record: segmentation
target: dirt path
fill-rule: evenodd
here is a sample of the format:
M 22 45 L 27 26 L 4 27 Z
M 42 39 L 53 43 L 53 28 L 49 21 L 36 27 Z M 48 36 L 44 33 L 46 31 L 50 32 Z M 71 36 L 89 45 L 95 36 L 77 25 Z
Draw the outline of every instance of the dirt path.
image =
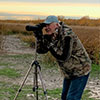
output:
M 90 98 L 95 98 L 95 100 L 98 99 L 100 99 L 100 81 L 97 77 L 97 79 L 93 79 L 89 80 L 87 85 L 86 88 L 90 90 L 90 96 L 91 94 Z
M 11 35 L 7 36 L 3 36 L 2 39 L 3 40 L 2 43 L 1 48 L 2 46 L 2 52 L 10 55 L 19 54 L 30 54 L 34 55 L 34 49 L 30 47 L 25 43 L 24 43 L 18 38 L 14 35 Z M 44 82 L 46 85 L 46 86 L 48 89 L 59 88 L 59 85 L 61 88 L 62 84 L 62 79 L 58 71 L 52 71 L 52 69 L 46 70 L 46 72 L 43 71 L 45 71 L 45 67 L 42 72 L 43 76 Z M 12 82 L 18 84 L 21 84 L 21 81 L 19 80 L 23 80 L 23 77 L 22 77 L 18 79 L 17 79 L 13 82 L 13 79 L 10 79 L 6 77 L 1 77 L 0 80 L 5 80 L 7 82 Z M 32 83 L 33 79 L 33 76 L 31 75 L 29 75 L 27 81 L 26 85 L 27 84 L 34 84 Z M 27 62 L 22 63 L 24 64 L 23 66 L 29 65 L 24 63 L 26 63 Z M 58 74 L 56 75 L 55 75 L 52 77 L 51 78 L 52 74 Z M 17 68 L 18 70 L 18 66 L 19 66 L 21 70 L 21 66 L 18 65 Z M 16 62 L 18 63 L 18 59 Z M 26 74 L 25 72 L 24 75 Z M 40 84 L 40 79 L 39 82 Z M 30 59 L 31 61 L 31 58 Z M 29 62 L 30 64 L 30 61 Z M 51 74 L 48 74 L 49 73 Z
M 26 43 L 24 43 L 18 38 L 14 35 L 8 35 L 10 36 L 6 35 L 8 36 L 3 36 L 2 39 L 3 40 L 2 43 L 1 48 L 2 46 L 3 51 L 9 53 L 9 54 L 13 53 L 18 54 L 28 54 L 26 53 L 30 54 L 33 54 L 34 52 L 34 50 L 33 49 L 28 47 Z
M 26 43 L 24 43 L 14 35 L 10 35 L 8 36 L 4 36 L 2 37 L 3 41 L 1 42 L 0 42 L 2 50 L 3 50 L 3 53 L 12 54 L 34 54 L 34 49 L 28 47 Z M 59 73 L 60 72 L 54 71 L 53 73 L 53 70 L 48 70 L 44 73 L 43 74 L 44 82 L 46 85 L 46 87 L 51 89 L 53 88 L 57 88 L 62 87 L 62 78 Z M 90 92 L 91 96 L 89 97 L 100 99 L 100 80 L 98 79 L 89 79 L 88 83 L 86 87 L 86 89 L 90 90 Z M 5 77 L 4 79 L 4 77 L 0 77 L 0 80 L 3 80 L 9 82 L 13 81 L 14 80 Z M 31 74 L 28 78 L 27 83 L 28 84 L 32 83 L 32 79 L 33 81 Z M 14 83 L 19 84 L 22 82 L 18 80 L 22 80 L 24 78 L 22 77 L 20 78 L 15 80 Z M 49 73 L 51 74 L 48 74 Z M 56 75 L 53 75 L 54 74 Z M 40 80 L 39 81 L 40 83 Z

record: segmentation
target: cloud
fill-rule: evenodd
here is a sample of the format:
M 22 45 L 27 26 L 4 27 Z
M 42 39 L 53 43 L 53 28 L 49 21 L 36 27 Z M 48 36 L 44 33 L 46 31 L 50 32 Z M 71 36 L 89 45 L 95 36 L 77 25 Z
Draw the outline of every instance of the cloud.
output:
M 10 13 L 6 13 L 0 12 L 0 16 L 34 16 L 31 14 L 20 14 Z
M 21 2 L 1 2 L 0 5 L 0 13 L 1 11 L 0 15 L 5 16 L 31 16 L 38 15 L 34 17 L 36 18 L 37 17 L 38 19 L 38 16 L 47 16 L 53 14 L 51 15 L 61 16 L 59 15 L 68 16 L 77 16 L 75 17 L 79 16 L 77 17 L 83 16 L 98 17 L 100 18 L 100 13 L 98 13 L 100 10 L 100 4 L 83 4 L 79 3 L 81 4 L 77 3 L 79 4 L 67 3 L 27 3 L 23 2 L 25 3 Z
M 0 19 L 8 19 L 21 20 L 27 20 L 40 19 L 38 18 L 45 19 L 46 17 L 47 16 L 36 15 L 32 14 L 34 15 L 30 14 L 22 14 L 8 13 L 4 13 L 0 12 Z
M 43 3 L 60 3 L 58 2 L 63 3 L 63 2 L 70 3 L 94 3 L 92 4 L 96 3 L 100 3 L 100 0 L 2 0 L 0 1 L 4 1 L 8 2 L 6 1 L 11 2 L 13 1 L 14 3 L 14 1 L 17 2 L 15 1 L 20 2 L 31 2 L 36 3 L 34 2 Z

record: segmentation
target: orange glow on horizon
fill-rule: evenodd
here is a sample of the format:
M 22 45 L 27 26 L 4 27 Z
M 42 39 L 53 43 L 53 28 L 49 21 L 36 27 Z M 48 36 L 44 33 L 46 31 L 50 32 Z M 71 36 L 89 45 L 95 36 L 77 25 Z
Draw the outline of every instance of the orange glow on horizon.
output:
M 58 15 L 69 16 L 85 16 L 96 17 L 100 18 L 100 13 L 98 13 L 100 10 L 100 4 L 96 4 L 80 3 L 36 3 L 20 2 L 0 2 L 0 14 L 1 12 L 3 13 L 18 14 L 25 14 L 40 15 L 46 16 L 49 15 L 55 15 L 60 16 Z

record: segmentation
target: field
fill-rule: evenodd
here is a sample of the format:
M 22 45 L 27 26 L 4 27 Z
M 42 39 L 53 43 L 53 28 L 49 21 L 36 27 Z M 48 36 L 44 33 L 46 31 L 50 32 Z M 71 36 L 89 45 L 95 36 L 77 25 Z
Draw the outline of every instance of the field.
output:
M 82 24 L 82 22 L 81 20 L 79 25 L 69 25 L 70 26 L 71 26 L 73 30 L 79 37 L 86 49 L 89 54 L 90 58 L 92 59 L 93 63 L 99 64 L 100 62 L 100 58 L 99 54 L 100 50 L 100 25 L 96 23 L 95 25 L 94 23 L 95 26 L 87 26 L 83 24 L 85 26 L 78 26 Z M 8 35 L 15 34 L 24 41 L 28 43 L 30 43 L 28 44 L 32 47 L 34 47 L 35 41 L 35 39 L 32 32 L 28 32 L 25 30 L 25 26 L 29 24 L 32 25 L 34 25 L 40 22 L 42 22 L 42 20 L 37 20 L 39 21 L 21 21 L 23 22 L 19 21 L 1 21 L 0 24 L 0 34 L 3 35 L 10 34 Z M 72 23 L 74 24 L 76 22 L 78 22 L 76 21 L 74 22 Z M 96 26 L 97 24 L 99 26 Z M 99 24 L 99 19 L 98 22 Z M 82 21 L 85 22 L 87 21 Z M 93 21 L 89 22 L 90 23 Z M 35 24 L 32 23 L 34 22 Z
M 34 59 L 35 54 L 34 53 L 35 39 L 32 32 L 28 32 L 25 30 L 25 26 L 28 24 L 35 25 L 40 21 L 35 21 L 34 24 L 33 23 L 33 21 L 0 21 L 0 100 L 13 100 L 14 97 L 31 63 Z M 73 30 L 79 37 L 86 49 L 89 54 L 90 58 L 91 58 L 93 63 L 92 65 L 92 69 L 88 84 L 87 85 L 86 89 L 83 95 L 82 100 L 100 100 L 100 64 L 99 66 L 100 60 L 100 27 L 99 25 L 95 26 L 91 25 L 85 26 L 87 25 L 82 26 L 78 25 L 70 25 L 69 23 L 69 26 L 71 26 Z M 49 52 L 48 54 L 42 55 L 38 55 L 38 60 L 40 64 L 42 67 L 41 71 L 43 76 L 44 82 L 46 86 L 48 92 L 48 96 L 49 100 L 60 100 L 61 93 L 62 87 L 62 77 L 59 73 L 58 67 L 56 61 L 55 63 L 54 59 Z M 31 70 L 30 76 L 29 74 L 27 81 L 24 86 L 23 89 L 18 98 L 18 100 L 33 100 L 34 96 L 34 94 L 32 90 L 33 78 L 32 79 L 33 74 Z M 41 84 L 39 79 L 39 94 L 40 100 L 45 100 L 42 92 L 41 91 L 42 87 L 40 86 Z

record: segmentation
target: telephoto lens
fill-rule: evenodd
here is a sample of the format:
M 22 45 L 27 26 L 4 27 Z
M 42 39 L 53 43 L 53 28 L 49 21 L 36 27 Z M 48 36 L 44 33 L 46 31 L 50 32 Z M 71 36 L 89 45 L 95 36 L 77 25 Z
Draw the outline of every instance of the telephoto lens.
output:
M 44 27 L 47 25 L 43 23 L 39 23 L 41 24 L 38 24 L 34 26 L 28 25 L 25 27 L 27 31 L 33 31 L 35 37 L 37 38 L 41 38 L 43 34 L 42 33 L 43 26 Z
M 46 26 L 46 24 L 45 23 L 41 23 L 34 26 L 28 25 L 26 27 L 27 32 L 28 31 L 38 31 L 44 29 L 42 28 Z
M 38 26 L 35 26 L 27 25 L 26 28 L 27 31 L 34 31 L 38 30 Z

